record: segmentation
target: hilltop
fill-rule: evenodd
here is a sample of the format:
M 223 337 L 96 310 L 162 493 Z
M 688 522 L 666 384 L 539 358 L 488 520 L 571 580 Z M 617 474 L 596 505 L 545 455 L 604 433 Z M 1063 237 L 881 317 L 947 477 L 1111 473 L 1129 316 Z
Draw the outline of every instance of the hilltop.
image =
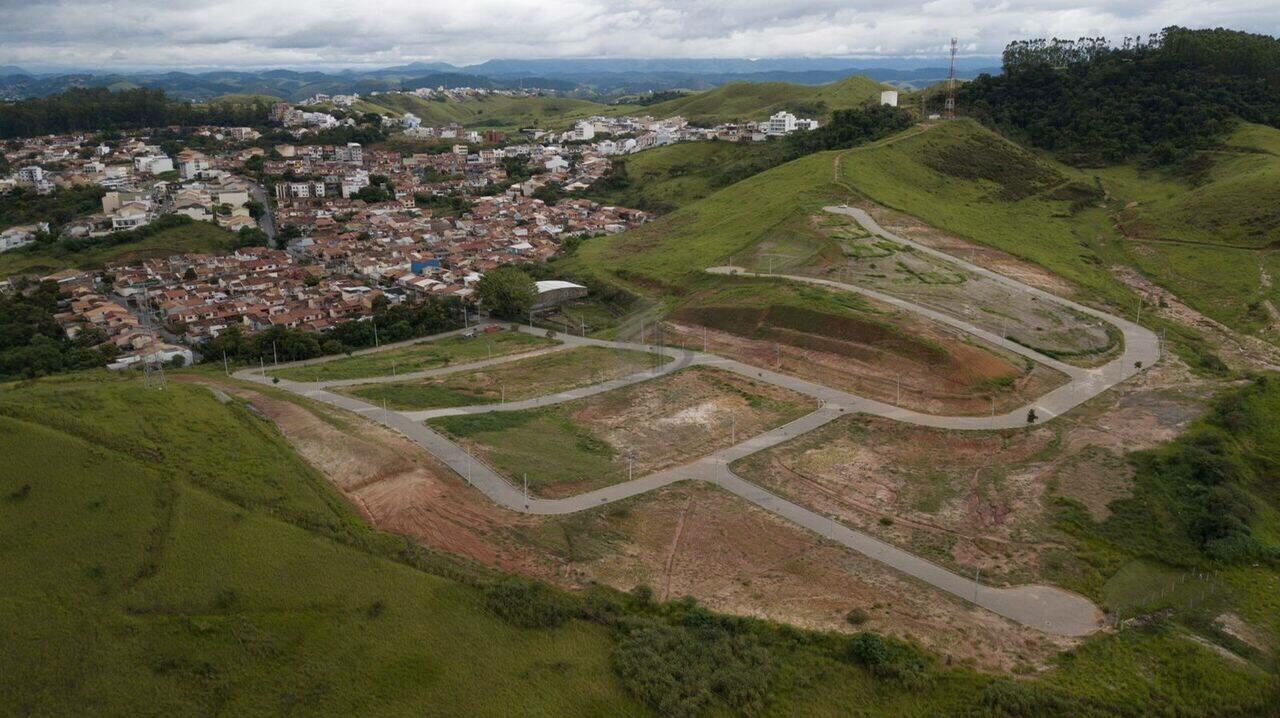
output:
M 549 96 L 515 97 L 495 95 L 457 99 L 426 100 L 410 94 L 384 94 L 362 98 L 353 105 L 357 111 L 398 116 L 407 112 L 416 115 L 427 125 L 443 125 L 454 123 L 471 127 L 515 128 L 526 127 L 561 127 L 594 115 L 615 114 L 631 108 L 627 106 L 613 106 L 586 100 Z
M 866 102 L 878 100 L 880 91 L 888 87 L 866 77 L 852 76 L 829 84 L 814 86 L 775 82 L 756 83 L 733 82 L 708 91 L 656 104 L 647 108 L 648 113 L 659 117 L 683 115 L 692 122 L 711 124 L 736 121 L 761 120 L 780 110 L 786 110 L 805 117 L 825 118 L 834 110 L 860 106 Z

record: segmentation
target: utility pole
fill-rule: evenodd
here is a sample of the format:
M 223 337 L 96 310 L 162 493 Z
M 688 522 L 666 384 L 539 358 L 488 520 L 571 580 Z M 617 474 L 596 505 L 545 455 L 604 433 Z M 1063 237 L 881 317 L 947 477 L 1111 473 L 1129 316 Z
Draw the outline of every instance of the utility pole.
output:
M 261 376 L 265 379 L 265 368 L 264 357 L 260 356 L 260 372 Z
M 273 339 L 272 343 L 273 353 L 273 368 L 278 368 L 278 357 L 276 343 Z
M 222 353 L 224 364 L 224 373 L 229 377 L 229 370 L 226 353 L 225 349 L 223 348 Z
M 901 375 L 899 374 L 896 378 L 896 404 L 901 405 Z
M 528 483 L 527 472 L 523 474 L 523 488 L 525 504 L 525 508 L 528 509 L 529 505 L 529 496 Z
M 955 119 L 956 93 L 955 60 L 957 50 L 957 39 L 953 37 L 950 42 L 950 67 L 947 88 L 947 94 L 945 102 L 945 117 L 948 119 Z
M 731 444 L 736 446 L 736 415 L 731 418 Z
M 375 339 L 375 348 L 378 348 L 380 346 L 376 324 L 377 321 L 371 320 L 372 325 Z

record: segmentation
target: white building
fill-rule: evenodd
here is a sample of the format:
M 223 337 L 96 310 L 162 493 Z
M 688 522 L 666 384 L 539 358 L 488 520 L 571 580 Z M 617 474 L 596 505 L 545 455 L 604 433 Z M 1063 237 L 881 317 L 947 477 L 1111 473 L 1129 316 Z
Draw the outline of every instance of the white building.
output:
M 12 227 L 0 233 L 0 253 L 22 247 L 33 243 L 38 232 L 49 232 L 49 225 L 44 222 L 31 225 Z
M 890 90 L 886 91 L 882 91 L 880 95 L 880 104 L 894 107 L 898 106 L 899 93 L 897 91 Z
M 784 135 L 793 132 L 797 129 L 797 119 L 793 114 L 783 111 L 781 111 L 771 116 L 766 125 L 766 133 L 770 135 Z
M 155 175 L 173 171 L 175 169 L 172 161 L 169 157 L 162 155 L 146 155 L 134 158 L 134 167 L 136 172 Z
M 581 121 L 576 124 L 573 134 L 575 140 L 584 141 L 593 139 L 595 135 L 595 130 L 594 123 L 587 121 Z
M 44 171 L 42 167 L 33 165 L 21 168 L 17 174 L 19 181 L 35 183 L 43 181 L 44 177 Z

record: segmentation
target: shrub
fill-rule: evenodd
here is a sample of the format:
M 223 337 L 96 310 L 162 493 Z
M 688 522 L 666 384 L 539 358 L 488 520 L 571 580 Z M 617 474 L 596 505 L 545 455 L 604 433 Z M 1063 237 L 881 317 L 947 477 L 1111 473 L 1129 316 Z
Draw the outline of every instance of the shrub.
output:
M 769 651 L 751 633 L 736 633 L 722 626 L 703 625 L 699 627 L 673 626 L 653 621 L 636 621 L 629 625 L 627 635 L 620 640 L 614 654 L 614 666 L 627 689 L 655 709 L 661 715 L 678 717 L 699 715 L 716 699 L 736 713 L 755 713 L 762 710 L 777 673 L 777 667 Z M 697 610 L 689 615 L 705 613 Z
M 549 628 L 561 625 L 575 614 L 575 606 L 568 596 L 546 585 L 514 578 L 510 578 L 491 585 L 485 591 L 486 604 L 489 609 L 511 624 L 525 628 Z
M 862 624 L 869 620 L 869 614 L 863 609 L 859 608 L 855 608 L 846 615 L 846 620 L 850 625 L 857 626 Z

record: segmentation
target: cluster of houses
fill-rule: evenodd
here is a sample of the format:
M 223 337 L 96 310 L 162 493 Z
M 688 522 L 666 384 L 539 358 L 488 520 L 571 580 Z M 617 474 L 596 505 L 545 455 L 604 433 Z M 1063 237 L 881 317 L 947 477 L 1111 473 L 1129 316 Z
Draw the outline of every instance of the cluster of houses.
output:
M 250 215 L 252 181 L 236 173 L 246 159 L 264 152 L 256 147 L 210 156 L 190 148 L 169 156 L 143 132 L 114 142 L 94 144 L 83 135 L 50 136 L 27 139 L 17 148 L 6 151 L 6 158 L 16 170 L 11 177 L 0 179 L 0 194 L 21 186 L 43 195 L 72 187 L 95 186 L 105 190 L 100 212 L 77 218 L 60 226 L 62 237 L 95 237 L 145 226 L 163 214 L 176 213 L 213 222 L 233 231 L 257 223 Z M 15 249 L 34 242 L 37 233 L 50 231 L 47 222 L 4 229 L 0 237 L 0 252 Z M 216 141 L 242 142 L 258 138 L 260 133 L 250 128 L 209 128 L 198 128 L 195 133 Z
M 183 366 L 193 363 L 194 355 L 190 348 L 162 340 L 158 332 L 145 321 L 139 313 L 132 310 L 120 300 L 103 293 L 86 273 L 71 270 L 60 274 L 55 280 L 60 282 L 64 294 L 69 296 L 62 311 L 54 316 L 70 339 L 83 339 L 92 333 L 96 347 L 110 346 L 109 356 L 114 357 L 108 367 L 112 369 L 122 369 L 140 365 L 144 361 L 148 363 L 180 361 Z

